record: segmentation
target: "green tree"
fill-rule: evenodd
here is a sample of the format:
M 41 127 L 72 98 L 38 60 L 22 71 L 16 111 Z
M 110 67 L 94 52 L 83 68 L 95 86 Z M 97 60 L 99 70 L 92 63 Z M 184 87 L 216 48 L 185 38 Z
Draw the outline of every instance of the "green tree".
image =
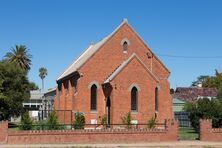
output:
M 206 98 L 202 98 L 204 99 L 200 99 L 196 102 L 190 102 L 185 104 L 184 110 L 190 113 L 189 117 L 191 121 L 191 125 L 197 130 L 199 129 L 199 120 L 202 119 L 213 119 L 214 121 L 218 119 L 222 119 L 222 102 L 217 99 L 210 100 Z M 213 126 L 217 125 L 216 124 L 216 122 L 213 122 Z
M 47 124 L 48 130 L 56 130 L 60 129 L 60 125 L 58 119 L 58 118 L 55 111 L 52 111 L 49 115 L 47 119 L 46 126 Z
M 21 122 L 19 128 L 21 130 L 31 130 L 33 125 L 33 121 L 30 117 L 28 112 L 26 112 L 22 115 Z
M 76 129 L 84 129 L 85 119 L 84 115 L 82 113 L 78 112 L 76 113 L 75 114 L 74 128 Z
M 192 81 L 192 86 L 198 86 L 198 84 L 202 84 L 206 82 L 208 78 L 209 80 L 210 76 L 204 75 L 200 75 L 202 76 L 197 77 L 197 80 L 193 82 Z
M 192 86 L 197 86 L 198 84 L 202 84 L 202 87 L 212 88 L 216 88 L 218 89 L 222 87 L 222 73 L 218 72 L 218 70 L 215 70 L 215 76 L 203 76 L 203 75 L 198 77 L 197 80 L 192 83 Z
M 39 88 L 34 82 L 30 82 L 29 84 L 30 90 L 38 90 Z
M 0 61 L 0 115 L 2 119 L 7 119 L 12 116 L 19 116 L 22 110 L 22 102 L 30 98 L 30 91 L 29 82 L 25 71 L 18 67 L 17 64 Z
M 126 115 L 121 118 L 122 119 L 122 123 L 125 124 L 126 124 L 126 125 L 129 130 L 132 126 L 131 121 L 132 119 L 131 112 L 128 112 Z
M 42 66 L 39 70 L 39 77 L 41 78 L 42 82 L 42 91 L 44 91 L 44 78 L 46 77 L 48 73 L 47 74 L 47 69 L 43 67 Z
M 13 47 L 10 52 L 8 52 L 5 56 L 7 61 L 11 63 L 14 63 L 21 67 L 21 69 L 22 69 L 26 71 L 30 70 L 31 60 L 32 56 L 28 53 L 29 50 L 25 47 L 27 46 L 21 45 L 16 45 L 14 49 Z

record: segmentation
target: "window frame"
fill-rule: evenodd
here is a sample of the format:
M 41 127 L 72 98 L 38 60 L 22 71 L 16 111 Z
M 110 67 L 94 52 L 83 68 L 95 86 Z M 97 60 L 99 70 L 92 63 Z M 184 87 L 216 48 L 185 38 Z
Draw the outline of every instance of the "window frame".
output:
M 135 87 L 132 87 L 131 92 L 131 105 L 130 103 L 131 107 L 131 112 L 138 112 L 138 91 L 137 87 L 133 86 Z
M 97 111 L 97 104 L 98 90 L 97 92 L 98 88 L 96 84 L 93 84 L 90 89 L 90 111 Z

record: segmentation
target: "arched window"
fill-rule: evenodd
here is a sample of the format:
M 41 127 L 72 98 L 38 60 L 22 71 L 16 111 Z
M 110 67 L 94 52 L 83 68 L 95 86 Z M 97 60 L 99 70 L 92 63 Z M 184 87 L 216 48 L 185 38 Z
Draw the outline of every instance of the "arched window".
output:
M 97 110 L 97 87 L 94 83 L 91 87 L 91 104 L 90 109 L 93 110 Z
M 138 91 L 136 87 L 133 87 L 131 91 L 131 111 L 137 111 L 137 107 L 138 95 Z
M 155 90 L 155 110 L 157 113 L 158 109 L 158 87 L 156 87 Z
M 123 52 L 127 52 L 128 48 L 128 44 L 127 41 L 124 41 L 123 46 Z

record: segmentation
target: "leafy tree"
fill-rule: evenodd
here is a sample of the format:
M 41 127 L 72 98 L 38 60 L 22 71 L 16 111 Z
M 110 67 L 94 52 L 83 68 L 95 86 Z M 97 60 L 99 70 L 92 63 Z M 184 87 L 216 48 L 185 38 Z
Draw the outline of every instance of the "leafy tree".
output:
M 19 127 L 20 130 L 31 130 L 33 125 L 33 122 L 31 118 L 30 117 L 28 112 L 26 112 L 22 115 L 21 122 L 21 123 Z
M 58 119 L 58 118 L 55 111 L 52 111 L 49 115 L 47 119 L 46 126 L 47 124 L 48 130 L 56 130 L 60 129 L 60 125 Z
M 30 82 L 29 84 L 30 90 L 38 90 L 39 88 L 34 82 Z
M 74 128 L 77 129 L 84 129 L 85 119 L 84 115 L 82 113 L 78 112 L 75 114 Z
M 30 94 L 29 89 L 30 91 L 29 82 L 25 71 L 18 67 L 17 64 L 0 61 L 0 115 L 2 119 L 7 119 L 12 116 L 19 116 L 22 110 L 22 102 L 30 98 Z
M 184 110 L 190 113 L 189 117 L 191 121 L 191 125 L 197 130 L 199 129 L 199 120 L 202 119 L 213 119 L 213 121 L 216 121 L 218 119 L 222 119 L 222 102 L 217 99 L 210 100 L 206 98 L 202 98 L 204 99 L 200 99 L 196 102 L 190 102 L 185 104 Z M 217 122 L 213 122 L 213 126 L 216 126 Z
M 173 88 L 170 89 L 170 94 L 174 94 L 175 92 Z
M 39 70 L 39 77 L 41 78 L 42 82 L 42 91 L 44 91 L 44 78 L 46 77 L 48 73 L 47 74 L 47 69 L 43 67 L 42 66 Z
M 28 48 L 27 50 L 26 46 L 22 45 L 16 45 L 15 48 L 12 48 L 10 53 L 9 51 L 5 56 L 7 61 L 11 62 L 9 63 L 14 63 L 18 65 L 19 67 L 20 65 L 20 68 L 26 71 L 30 70 L 31 60 L 32 56 L 28 53 Z
M 209 78 L 211 77 L 206 75 L 202 75 L 198 77 L 197 76 L 197 80 L 193 82 L 192 81 L 192 86 L 199 86 L 197 85 L 201 84 L 205 83 L 208 78 Z
M 215 76 L 203 76 L 203 75 L 198 77 L 197 80 L 192 83 L 192 86 L 196 86 L 201 83 L 202 85 L 202 87 L 213 88 L 217 88 L 218 90 L 221 86 L 222 88 L 222 73 L 218 72 L 218 70 L 215 70 Z
M 124 125 L 125 123 L 127 127 L 129 130 L 132 126 L 131 121 L 132 119 L 131 112 L 128 112 L 126 115 L 121 118 Z

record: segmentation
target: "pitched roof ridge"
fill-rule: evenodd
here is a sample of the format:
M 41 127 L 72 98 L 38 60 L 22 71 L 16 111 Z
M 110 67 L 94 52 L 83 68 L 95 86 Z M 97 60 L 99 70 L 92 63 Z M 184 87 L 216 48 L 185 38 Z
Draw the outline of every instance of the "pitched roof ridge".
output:
M 73 62 L 68 66 L 67 67 L 59 76 L 57 80 L 61 79 L 64 73 L 70 69 L 72 65 L 76 63 L 80 58 L 82 58 L 85 53 L 89 50 L 91 46 L 95 46 L 92 44 L 90 44 L 84 51 L 83 53 L 78 56 L 74 61 L 73 59 Z
M 128 23 L 127 19 L 123 19 L 123 20 L 119 26 L 117 27 L 116 28 L 112 33 L 105 37 L 101 40 L 96 43 L 97 44 L 91 45 L 77 58 L 77 59 L 73 61 L 71 65 L 62 72 L 64 73 L 61 73 L 57 79 L 57 81 L 67 76 L 75 71 L 77 71 L 79 67 L 85 63 L 91 56 L 92 55 L 109 39 L 110 38 L 118 31 L 120 27 L 126 23 L 128 24 Z M 85 59 L 83 59 L 84 57 L 82 56 L 87 55 L 85 58 Z M 79 66 L 78 64 L 79 61 Z M 74 65 L 77 64 L 76 66 Z M 69 70 L 72 69 L 71 71 Z
M 147 43 L 142 39 L 144 38 L 141 38 L 141 37 L 134 29 L 129 23 L 127 23 L 128 25 L 139 38 L 146 47 L 147 47 L 154 57 L 156 57 L 157 61 L 159 61 L 162 66 L 170 73 L 170 71 L 163 63 L 156 55 L 149 47 Z
M 104 82 L 104 83 L 108 83 L 113 80 L 118 73 L 130 62 L 133 58 L 136 58 L 145 68 L 152 76 L 155 80 L 159 82 L 158 78 L 152 73 L 142 61 L 137 55 L 136 53 L 133 53 L 129 58 L 121 63 L 108 77 Z

